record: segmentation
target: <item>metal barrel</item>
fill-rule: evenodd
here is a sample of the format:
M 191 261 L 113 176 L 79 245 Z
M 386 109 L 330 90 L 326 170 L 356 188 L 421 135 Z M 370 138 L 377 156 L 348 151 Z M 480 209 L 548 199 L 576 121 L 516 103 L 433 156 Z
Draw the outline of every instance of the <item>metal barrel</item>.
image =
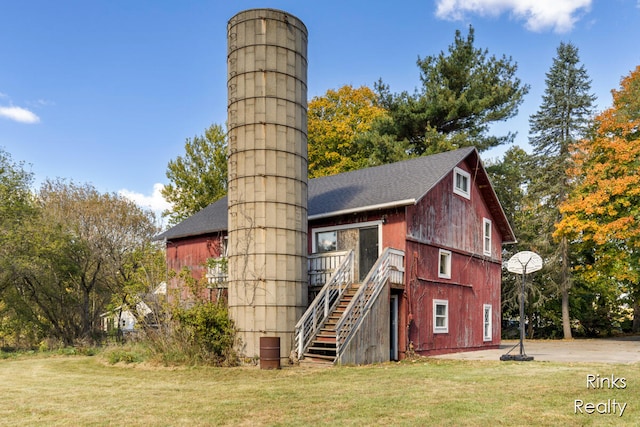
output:
M 281 366 L 280 361 L 280 337 L 260 337 L 260 369 L 280 369 Z

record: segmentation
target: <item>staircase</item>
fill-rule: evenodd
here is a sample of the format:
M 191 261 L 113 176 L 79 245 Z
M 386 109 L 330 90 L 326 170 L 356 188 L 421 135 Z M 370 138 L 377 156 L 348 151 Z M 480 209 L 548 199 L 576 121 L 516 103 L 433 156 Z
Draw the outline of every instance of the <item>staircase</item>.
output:
M 387 282 L 404 285 L 404 252 L 386 247 L 360 286 L 353 283 L 353 251 L 350 251 L 333 273 L 330 280 L 326 283 L 296 325 L 295 332 L 294 349 L 301 364 L 309 364 L 331 366 L 343 357 L 345 350 L 356 333 L 361 323 Z
M 304 354 L 304 358 L 299 362 L 303 365 L 314 365 L 318 366 L 323 365 L 330 366 L 334 364 L 336 357 L 337 348 L 336 343 L 336 326 L 340 318 L 358 290 L 359 285 L 355 284 L 343 293 L 339 302 L 335 309 L 333 310 Z

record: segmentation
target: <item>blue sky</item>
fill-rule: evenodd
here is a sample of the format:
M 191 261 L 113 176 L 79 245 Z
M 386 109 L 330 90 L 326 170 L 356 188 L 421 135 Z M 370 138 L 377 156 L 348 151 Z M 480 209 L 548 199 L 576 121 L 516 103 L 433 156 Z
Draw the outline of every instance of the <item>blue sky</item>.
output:
M 427 0 L 397 1 L 325 0 L 321 2 L 285 0 L 262 1 L 146 0 L 9 0 L 0 2 L 0 146 L 17 161 L 24 161 L 35 175 L 37 185 L 46 178 L 65 178 L 81 183 L 92 183 L 99 191 L 120 192 L 156 209 L 160 208 L 157 189 L 167 182 L 165 174 L 168 161 L 183 154 L 185 138 L 201 134 L 211 123 L 226 123 L 226 23 L 233 15 L 245 9 L 266 7 L 285 10 L 303 20 L 309 31 L 308 97 L 318 96 L 346 84 L 372 86 L 380 77 L 395 92 L 412 91 L 420 84 L 416 58 L 438 54 L 452 43 L 456 28 L 466 34 L 469 24 L 475 28 L 476 47 L 488 49 L 490 54 L 511 56 L 518 65 L 518 77 L 532 87 L 516 118 L 495 127 L 496 133 L 518 131 L 517 144 L 527 148 L 529 116 L 538 109 L 545 86 L 545 76 L 561 41 L 577 45 L 581 59 L 589 74 L 600 111 L 611 104 L 610 90 L 618 88 L 620 79 L 640 64 L 640 0 Z M 484 158 L 500 156 L 506 147 L 484 154 Z

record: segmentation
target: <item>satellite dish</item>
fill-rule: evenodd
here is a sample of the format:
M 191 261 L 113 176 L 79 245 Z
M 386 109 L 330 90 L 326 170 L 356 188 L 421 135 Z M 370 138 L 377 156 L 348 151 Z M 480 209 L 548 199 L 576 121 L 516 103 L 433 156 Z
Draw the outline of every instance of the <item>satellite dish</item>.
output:
M 512 256 L 507 263 L 507 270 L 512 273 L 525 274 L 534 272 L 539 270 L 542 268 L 543 264 L 542 258 L 536 253 L 529 251 L 521 251 Z

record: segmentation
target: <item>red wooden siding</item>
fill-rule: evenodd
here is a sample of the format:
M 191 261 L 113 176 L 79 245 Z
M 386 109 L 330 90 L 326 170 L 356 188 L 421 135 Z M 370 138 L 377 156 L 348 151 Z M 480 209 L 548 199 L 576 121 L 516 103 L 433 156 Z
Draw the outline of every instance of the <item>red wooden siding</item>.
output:
M 408 222 L 408 237 L 420 242 L 437 246 L 445 249 L 452 248 L 470 253 L 483 254 L 483 218 L 493 219 L 489 209 L 478 188 L 472 173 L 471 197 L 467 199 L 453 193 L 453 172 L 451 172 L 415 206 L 409 207 L 407 212 Z M 492 223 L 492 256 L 500 259 L 502 238 L 496 225 Z M 470 171 L 466 164 L 462 164 L 460 169 Z
M 186 266 L 191 272 L 193 278 L 200 280 L 204 280 L 207 271 L 206 263 L 208 258 L 216 258 L 220 256 L 221 244 L 222 235 L 213 235 L 195 236 L 166 242 L 166 257 L 168 270 L 178 273 Z M 180 302 L 191 301 L 194 297 L 178 278 L 176 277 L 169 280 L 168 287 L 169 300 L 174 302 L 177 298 Z M 205 289 L 198 297 L 205 300 L 214 301 L 217 297 L 217 291 L 214 289 Z
M 399 212 L 394 211 L 384 215 L 384 222 L 382 231 L 383 237 L 382 248 L 389 247 L 404 251 L 406 247 L 406 226 L 404 209 Z
M 453 171 L 447 176 L 416 205 L 407 208 L 407 241 L 405 267 L 407 274 L 406 296 L 408 331 L 407 339 L 417 354 L 435 354 L 483 348 L 495 348 L 500 344 L 501 262 L 501 250 L 502 238 L 488 207 L 477 186 L 473 174 L 466 164 L 460 164 L 461 169 L 471 173 L 471 194 L 469 199 L 453 194 Z M 434 333 L 433 316 L 433 300 L 446 300 L 448 304 L 448 333 Z M 447 279 L 438 277 L 440 248 L 451 252 L 451 277 Z M 492 305 L 492 340 L 484 341 L 484 304 Z M 484 233 L 483 218 L 491 219 L 491 256 L 483 255 Z

